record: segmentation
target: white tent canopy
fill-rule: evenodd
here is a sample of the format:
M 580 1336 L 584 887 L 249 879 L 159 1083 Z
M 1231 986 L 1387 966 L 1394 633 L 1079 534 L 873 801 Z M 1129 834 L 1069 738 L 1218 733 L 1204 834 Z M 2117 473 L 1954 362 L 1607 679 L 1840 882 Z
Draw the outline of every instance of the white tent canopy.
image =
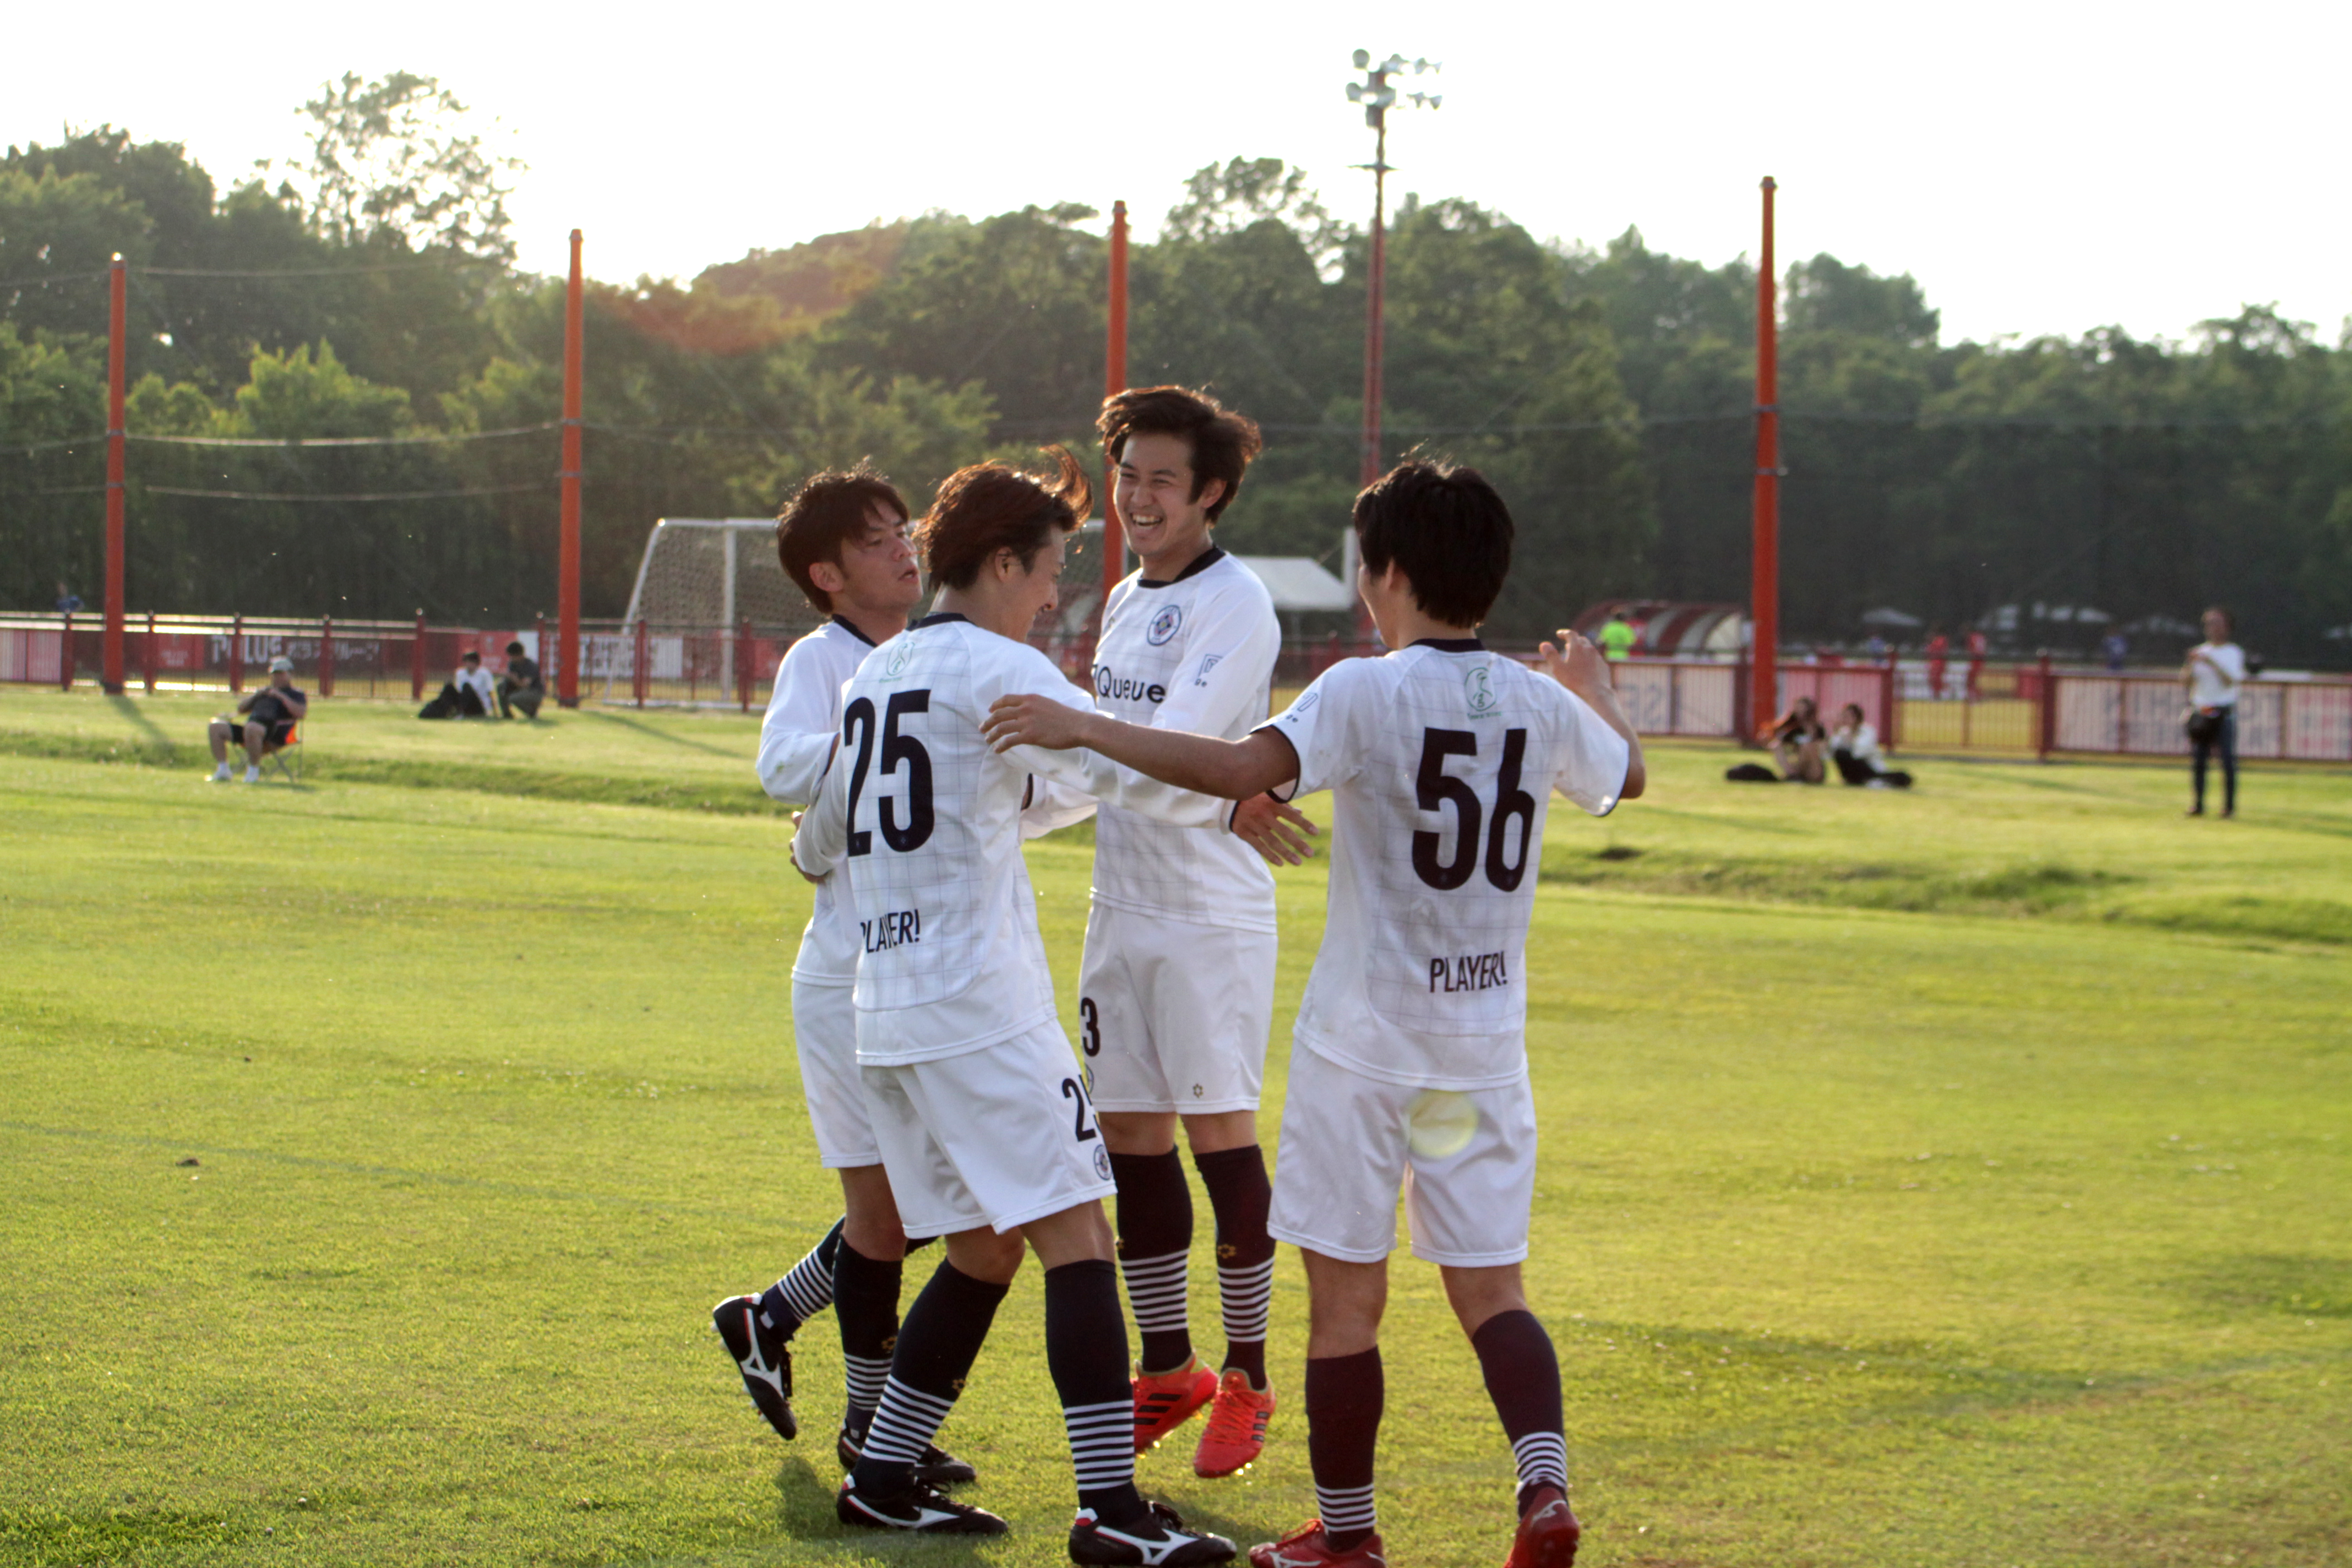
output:
M 1265 582 L 1277 612 L 1351 612 L 1357 600 L 1353 590 L 1312 557 L 1236 556 L 1237 560 Z

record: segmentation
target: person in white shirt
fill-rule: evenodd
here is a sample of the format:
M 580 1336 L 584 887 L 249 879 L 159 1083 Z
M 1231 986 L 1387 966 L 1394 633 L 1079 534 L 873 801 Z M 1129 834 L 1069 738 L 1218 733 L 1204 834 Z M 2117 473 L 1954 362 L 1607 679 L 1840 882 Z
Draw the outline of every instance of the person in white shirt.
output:
M 1020 841 L 1033 773 L 1077 773 L 1065 759 L 992 750 L 979 727 L 991 704 L 1008 694 L 1087 707 L 1088 699 L 1024 637 L 1053 605 L 1066 543 L 1089 492 L 1074 458 L 1055 447 L 1060 475 L 1052 485 L 1001 464 L 982 463 L 949 477 L 919 531 L 925 564 L 939 591 L 933 613 L 865 658 L 844 689 L 839 749 L 793 847 L 803 874 L 839 879 L 860 949 L 854 988 L 856 1056 L 874 1135 L 906 1235 L 945 1237 L 946 1258 L 904 1318 L 877 1413 L 835 1508 L 845 1523 L 937 1533 L 1001 1534 L 1003 1520 L 925 1486 L 915 1467 L 957 1396 L 1028 1246 L 1044 1265 L 1045 1344 L 1074 1460 L 1079 1507 L 1067 1543 L 1075 1563 L 1190 1565 L 1230 1561 L 1231 1542 L 1185 1529 L 1172 1510 L 1143 1500 L 1134 1486 L 1126 1332 L 1101 1199 L 1114 1192 L 1111 1163 L 1057 1011 Z
M 1312 826 L 1293 808 L 1263 795 L 1235 806 L 1231 832 L 1171 823 L 1165 799 L 1100 807 L 1080 990 L 1080 1041 L 1118 1187 L 1118 1261 L 1142 1341 L 1134 1386 L 1136 1452 L 1142 1453 L 1211 1405 L 1193 1465 L 1201 1477 L 1233 1476 L 1259 1457 L 1276 1405 L 1264 1365 L 1275 1244 L 1265 1226 L 1271 1191 L 1256 1126 L 1277 959 L 1275 885 L 1265 860 L 1299 860 Z M 1097 425 L 1117 472 L 1113 505 L 1140 565 L 1108 595 L 1091 673 L 1098 708 L 1135 723 L 1239 740 L 1265 721 L 1282 631 L 1268 592 L 1254 573 L 1216 546 L 1211 535 L 1260 446 L 1256 426 L 1199 392 L 1166 386 L 1127 390 L 1106 400 Z M 1174 1140 L 1179 1117 L 1213 1212 L 1225 1356 L 1215 1373 L 1194 1356 L 1186 1309 L 1193 1203 Z M 1181 793 L 1129 772 L 1121 787 L 1143 797 Z
M 822 1163 L 839 1172 L 845 1215 L 817 1245 L 763 1292 L 720 1300 L 711 1316 L 756 1408 L 787 1441 L 797 1436 L 789 1344 L 803 1321 L 833 1303 L 843 1347 L 847 1401 L 835 1447 L 845 1468 L 855 1464 L 879 1398 L 898 1324 L 903 1259 L 908 1246 L 869 1121 L 856 1064 L 852 993 L 860 945 L 853 922 L 831 881 L 819 883 L 791 975 L 793 1032 L 804 1097 Z M 923 592 L 904 501 L 887 479 L 863 464 L 847 471 L 824 471 L 806 482 L 779 515 L 776 540 L 782 567 L 827 622 L 793 643 L 780 664 L 761 729 L 756 768 L 763 789 L 775 799 L 805 805 L 815 800 L 841 730 L 841 689 L 868 652 L 900 633 Z M 972 1467 L 931 1446 L 918 1467 L 928 1484 L 973 1479 Z
M 496 687 L 492 678 L 482 667 L 479 651 L 468 649 L 461 657 L 460 667 L 436 697 L 419 710 L 420 719 L 488 718 L 498 715 Z
M 1305 1251 L 1311 1312 L 1305 1396 L 1319 1518 L 1289 1537 L 1252 1549 L 1257 1568 L 1376 1568 L 1381 1562 L 1371 1469 L 1384 1394 L 1378 1342 L 1398 1194 L 1404 1191 L 1415 1253 L 1438 1264 L 1447 1295 L 1478 1357 L 1519 1471 L 1519 1515 L 1510 1563 L 1569 1563 L 1580 1530 L 1567 1502 L 1559 1375 L 1549 1336 L 1528 1309 L 1519 1268 L 1527 1254 L 1538 1136 L 1524 1042 L 1526 945 L 1549 795 L 1555 788 L 1595 816 L 1643 793 L 1642 752 L 1597 649 L 1570 632 L 1543 649 L 1548 676 L 1484 649 L 1475 635 L 1507 575 L 1513 526 L 1504 501 L 1475 471 L 1411 461 L 1366 489 L 1356 500 L 1360 591 L 1391 654 L 1335 665 L 1275 721 L 1238 742 L 1139 726 L 1023 696 L 997 703 L 987 733 L 1001 747 L 1083 747 L 1174 785 L 1237 799 L 1264 791 L 1334 791 L 1335 834 L 1325 935 L 1298 1015 L 1269 1228 Z
M 1845 784 L 1885 788 L 1908 788 L 1915 782 L 1907 771 L 1886 768 L 1874 727 L 1868 723 L 1864 710 L 1859 703 L 1848 703 L 1841 713 L 1839 725 L 1830 735 L 1831 755 Z
M 2187 816 L 2204 816 L 2208 762 L 2218 752 L 2222 781 L 2222 818 L 2234 817 L 2237 770 L 2235 719 L 2240 689 L 2248 673 L 2244 651 L 2232 640 L 2233 627 L 2230 613 L 2217 606 L 2206 610 L 2201 618 L 2206 641 L 2188 651 L 2181 676 L 2191 706 L 2187 726 L 2192 744 L 2193 804 Z

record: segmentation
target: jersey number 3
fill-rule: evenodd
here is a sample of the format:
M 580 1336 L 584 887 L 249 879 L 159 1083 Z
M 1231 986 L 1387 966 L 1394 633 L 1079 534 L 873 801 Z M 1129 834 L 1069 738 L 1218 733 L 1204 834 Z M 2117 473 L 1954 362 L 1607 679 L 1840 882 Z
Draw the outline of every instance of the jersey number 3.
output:
M 917 739 L 898 731 L 902 716 L 928 712 L 929 689 L 891 693 L 879 727 L 879 773 L 886 778 L 904 772 L 907 819 L 903 824 L 898 819 L 895 801 L 887 795 L 877 802 L 878 825 L 887 847 L 907 854 L 919 848 L 931 837 L 935 824 L 932 774 L 929 754 Z M 872 853 L 871 833 L 856 828 L 857 806 L 877 747 L 876 710 L 871 699 L 859 697 L 844 709 L 843 746 L 856 745 L 856 752 L 848 784 L 847 816 L 852 826 L 847 838 L 847 854 L 854 857 Z
M 1417 803 L 1423 811 L 1437 812 L 1450 806 L 1454 813 L 1455 847 L 1452 861 L 1440 861 L 1441 834 L 1416 830 L 1412 838 L 1412 863 L 1421 880 L 1436 889 L 1450 890 L 1463 887 L 1478 868 L 1482 825 L 1487 814 L 1468 782 L 1444 772 L 1449 756 L 1475 757 L 1478 737 L 1467 731 L 1427 729 L 1416 780 Z M 1516 727 L 1506 731 L 1492 818 L 1486 836 L 1485 873 L 1491 885 L 1503 891 L 1516 890 L 1523 879 L 1529 858 L 1536 801 L 1520 784 L 1528 731 Z M 1518 823 L 1517 860 L 1507 858 L 1513 821 Z

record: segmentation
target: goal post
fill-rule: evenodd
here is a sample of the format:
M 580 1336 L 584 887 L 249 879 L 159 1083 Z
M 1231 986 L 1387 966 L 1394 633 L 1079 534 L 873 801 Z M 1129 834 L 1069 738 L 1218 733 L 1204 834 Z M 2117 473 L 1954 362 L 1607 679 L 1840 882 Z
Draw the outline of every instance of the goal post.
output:
M 667 689 L 685 684 L 684 702 L 700 706 L 734 706 L 738 691 L 738 627 L 748 623 L 759 639 L 786 643 L 823 623 L 783 571 L 774 548 L 774 520 L 744 518 L 668 518 L 656 521 L 648 534 L 620 634 L 594 651 L 590 670 L 602 678 L 604 701 L 627 698 L 636 685 L 637 628 L 643 622 L 648 679 Z

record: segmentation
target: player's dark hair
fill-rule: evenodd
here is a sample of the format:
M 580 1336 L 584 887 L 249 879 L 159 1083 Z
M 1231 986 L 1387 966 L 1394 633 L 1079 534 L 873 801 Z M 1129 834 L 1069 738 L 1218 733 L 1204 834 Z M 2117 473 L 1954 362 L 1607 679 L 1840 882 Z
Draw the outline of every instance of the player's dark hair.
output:
M 1096 424 L 1112 463 L 1121 461 L 1129 440 L 1132 436 L 1161 434 L 1182 437 L 1191 448 L 1193 480 L 1189 499 L 1197 500 L 1212 479 L 1224 481 L 1223 491 L 1205 514 L 1213 524 L 1238 493 L 1245 468 L 1263 447 L 1258 426 L 1244 416 L 1226 409 L 1206 394 L 1171 385 L 1125 390 L 1106 399 Z
M 1410 582 L 1415 601 L 1424 614 L 1450 625 L 1473 627 L 1484 621 L 1507 576 L 1516 526 L 1502 498 L 1476 469 L 1423 460 L 1405 461 L 1358 494 L 1352 518 L 1365 570 L 1377 577 L 1393 562 Z
M 827 614 L 833 610 L 829 595 L 814 584 L 809 568 L 821 561 L 839 565 L 843 546 L 862 535 L 871 511 L 878 506 L 904 521 L 910 515 L 902 496 L 887 479 L 863 460 L 848 470 L 823 470 L 804 483 L 779 514 L 775 540 L 782 566 L 814 607 Z
M 525 645 L 518 641 L 508 644 L 505 652 L 509 657 L 522 657 L 526 652 Z
M 931 580 L 939 586 L 961 590 L 972 586 L 986 563 L 1000 550 L 1012 550 L 1027 571 L 1053 533 L 1075 531 L 1092 500 L 1091 489 L 1076 459 L 1062 446 L 1044 447 L 1059 470 L 1051 481 L 999 462 L 985 462 L 961 468 L 941 484 L 931 509 L 918 529 L 917 542 Z

